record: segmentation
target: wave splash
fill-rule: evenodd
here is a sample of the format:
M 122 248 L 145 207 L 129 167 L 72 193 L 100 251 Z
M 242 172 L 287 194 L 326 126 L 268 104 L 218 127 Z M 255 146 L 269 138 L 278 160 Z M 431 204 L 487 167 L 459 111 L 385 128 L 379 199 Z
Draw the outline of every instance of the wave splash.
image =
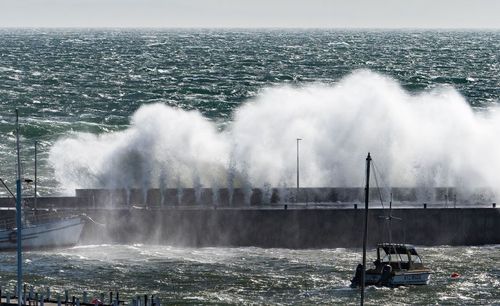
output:
M 496 139 L 500 133 L 500 117 L 497 106 L 478 112 L 473 110 L 462 96 L 451 87 L 441 87 L 415 95 L 408 93 L 394 79 L 369 71 L 355 71 L 335 85 L 316 84 L 298 88 L 286 86 L 265 89 L 259 96 L 239 107 L 233 115 L 233 121 L 222 131 L 211 121 L 196 111 L 186 111 L 161 104 L 144 105 L 133 114 L 130 126 L 122 131 L 98 135 L 81 133 L 58 140 L 51 149 L 49 158 L 57 179 L 65 189 L 84 188 L 167 188 L 198 187 L 219 188 L 276 186 L 280 187 L 295 186 L 296 174 L 296 139 L 300 137 L 300 181 L 302 187 L 357 187 L 363 185 L 364 157 L 370 151 L 386 185 L 401 187 L 454 187 L 466 189 L 479 188 L 500 189 L 497 183 L 500 170 L 500 145 Z

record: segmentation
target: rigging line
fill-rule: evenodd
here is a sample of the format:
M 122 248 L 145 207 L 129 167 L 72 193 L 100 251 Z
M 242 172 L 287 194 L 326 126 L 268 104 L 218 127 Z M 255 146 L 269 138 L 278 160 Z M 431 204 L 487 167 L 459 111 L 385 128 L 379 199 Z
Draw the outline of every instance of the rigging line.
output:
M 389 237 L 389 241 L 391 236 L 390 219 L 390 212 L 388 217 L 385 216 L 385 208 L 380 188 L 378 181 L 377 170 L 372 163 L 373 174 L 374 178 L 376 184 L 380 202 L 382 206 L 384 216 L 380 216 L 379 218 L 381 218 L 381 217 L 387 221 L 389 220 L 389 225 L 388 222 L 383 222 L 382 233 L 382 238 L 384 232 L 387 231 Z
M 387 222 L 385 224 L 386 228 L 388 229 L 389 243 L 392 247 L 396 257 L 397 259 L 398 255 L 400 260 L 397 261 L 398 267 L 400 270 L 402 269 L 401 264 L 402 259 L 400 254 L 397 253 L 396 248 L 392 243 L 392 218 L 393 220 L 392 211 L 392 191 L 390 194 L 390 199 L 391 203 L 389 212 L 388 217 L 385 218 Z M 376 183 L 377 183 L 378 186 L 377 175 L 378 169 L 373 161 L 372 162 L 373 170 Z M 391 255 L 389 250 L 389 262 L 391 262 Z M 382 206 L 384 207 L 382 200 L 382 196 L 380 194 L 381 203 L 382 201 Z M 404 236 L 406 236 L 405 233 L 405 229 L 403 229 Z M 388 185 L 386 185 L 386 188 L 389 189 Z M 380 188 L 379 190 L 379 195 L 380 193 Z
M 386 189 L 390 189 L 390 187 L 387 183 L 386 180 L 382 179 L 381 181 L 383 184 L 383 188 Z M 378 168 L 376 164 L 374 163 L 372 163 L 373 166 L 376 172 L 381 173 L 382 173 Z
M 384 210 L 385 208 L 383 201 L 382 196 L 380 189 L 380 187 L 378 183 L 378 180 L 376 168 L 375 168 L 372 163 L 372 167 L 374 175 L 374 179 L 376 184 L 379 197 L 381 205 Z
M 397 254 L 396 249 L 392 244 L 392 212 L 390 211 L 389 210 L 388 217 L 383 218 L 387 221 L 385 222 L 384 223 L 384 228 L 387 229 L 388 234 L 389 238 L 389 244 L 392 245 L 395 253 L 395 255 L 399 255 L 401 261 L 401 255 Z M 378 169 L 374 163 L 372 162 L 373 171 L 375 180 L 377 187 L 379 187 L 378 183 L 377 175 Z M 378 188 L 381 203 L 384 210 L 385 210 L 380 189 L 381 188 Z M 401 269 L 401 263 L 399 260 L 398 263 L 399 269 Z M 389 262 L 391 262 L 391 255 L 389 251 Z M 392 192 L 390 201 L 392 202 Z
M 14 199 L 15 200 L 16 200 L 16 196 L 13 193 L 5 183 L 3 180 L 3 179 L 0 178 L 0 181 L 1 183 L 6 189 Z
M 361 198 L 364 196 L 362 196 L 363 192 L 362 192 L 364 188 L 364 187 L 366 184 L 366 175 L 363 175 L 363 179 L 361 187 Z M 358 198 L 358 202 L 359 200 L 360 198 Z
M 380 200 L 382 207 L 384 211 L 384 216 L 380 216 L 385 219 L 386 222 L 382 223 L 384 224 L 382 232 L 387 231 L 387 234 L 389 238 L 389 243 L 392 243 L 392 230 L 391 225 L 392 217 L 390 209 L 386 217 L 385 214 L 386 214 L 381 192 L 378 183 L 377 172 L 378 172 L 374 165 L 372 164 L 374 167 L 373 169 L 375 181 L 377 186 Z

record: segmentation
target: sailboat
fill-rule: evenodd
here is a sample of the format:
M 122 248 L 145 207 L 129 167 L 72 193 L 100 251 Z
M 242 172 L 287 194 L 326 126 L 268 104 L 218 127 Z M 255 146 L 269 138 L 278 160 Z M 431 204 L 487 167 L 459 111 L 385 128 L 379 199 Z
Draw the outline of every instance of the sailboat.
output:
M 72 246 L 77 244 L 81 235 L 85 222 L 84 218 L 80 216 L 74 216 L 62 217 L 50 211 L 42 215 L 36 207 L 32 210 L 32 214 L 28 216 L 23 209 L 21 202 L 20 164 L 19 151 L 19 127 L 17 111 L 16 109 L 16 132 L 18 173 L 17 188 L 17 196 L 12 193 L 2 179 L 1 182 L 11 195 L 16 201 L 16 220 L 6 220 L 0 223 L 0 251 L 13 250 L 18 249 L 18 239 L 21 237 L 21 249 L 41 249 Z M 18 235 L 18 227 L 21 226 L 21 235 Z M 35 189 L 35 204 L 36 202 L 36 187 Z M 36 152 L 35 154 L 35 166 L 36 164 Z M 35 176 L 35 185 L 36 183 L 36 174 Z
M 23 225 L 22 232 L 22 249 L 42 249 L 62 247 L 73 246 L 77 244 L 84 226 L 84 221 L 79 217 L 72 217 L 68 218 L 52 220 L 26 225 Z M 0 251 L 13 250 L 17 249 L 17 227 L 9 228 L 0 229 Z
M 427 267 L 423 263 L 422 259 L 413 245 L 397 243 L 392 243 L 390 224 L 391 220 L 396 218 L 392 216 L 392 199 L 391 203 L 389 216 L 385 219 L 389 222 L 389 242 L 377 244 L 377 258 L 373 263 L 375 267 L 366 270 L 366 251 L 368 211 L 370 169 L 371 157 L 369 153 L 366 160 L 367 162 L 365 196 L 365 230 L 363 240 L 363 263 L 357 266 L 354 277 L 351 281 L 351 287 L 361 287 L 362 293 L 362 302 L 364 297 L 364 289 L 365 285 L 387 286 L 391 287 L 407 285 L 427 285 L 433 272 Z

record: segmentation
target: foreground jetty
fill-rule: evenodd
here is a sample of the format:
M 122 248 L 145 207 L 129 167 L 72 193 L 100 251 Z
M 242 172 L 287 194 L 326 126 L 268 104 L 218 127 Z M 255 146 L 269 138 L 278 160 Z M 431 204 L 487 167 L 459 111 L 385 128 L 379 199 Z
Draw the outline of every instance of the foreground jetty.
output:
M 247 246 L 293 248 L 317 248 L 360 247 L 362 234 L 363 212 L 359 200 L 363 191 L 357 188 L 323 188 L 319 189 L 301 189 L 297 195 L 294 189 L 283 190 L 273 189 L 264 197 L 266 191 L 252 191 L 234 190 L 231 198 L 225 190 L 220 190 L 216 197 L 211 189 L 192 190 L 149 190 L 144 192 L 140 190 L 77 190 L 75 197 L 38 198 L 38 209 L 53 209 L 62 214 L 85 214 L 92 219 L 85 224 L 80 243 L 132 243 L 163 244 L 200 247 L 205 246 Z M 402 219 L 392 223 L 393 241 L 423 245 L 473 245 L 500 244 L 500 211 L 490 197 L 481 202 L 461 201 L 454 189 L 432 189 L 433 198 L 424 194 L 426 202 L 418 201 L 423 196 L 418 189 L 395 189 L 391 215 Z M 373 246 L 388 236 L 385 219 L 388 215 L 387 205 L 384 210 L 381 203 L 374 203 L 375 208 L 369 211 L 369 232 L 368 245 Z M 0 206 L 7 210 L 3 213 L 13 215 L 11 199 L 0 199 Z M 377 199 L 377 190 L 371 190 Z M 212 202 L 218 198 L 221 202 Z
M 138 295 L 128 301 L 120 299 L 120 292 L 109 292 L 109 295 L 102 293 L 94 296 L 84 291 L 84 292 L 78 295 L 70 294 L 67 289 L 62 292 L 54 292 L 49 288 L 45 288 L 45 290 L 35 290 L 33 286 L 27 287 L 29 286 L 24 285 L 22 296 L 22 305 L 37 306 L 69 306 L 122 306 L 126 305 L 135 306 L 162 306 L 159 297 L 154 295 Z M 16 287 L 12 288 L 11 292 L 0 286 L 0 305 L 5 306 L 17 306 L 19 301 L 17 296 L 14 293 L 18 291 Z

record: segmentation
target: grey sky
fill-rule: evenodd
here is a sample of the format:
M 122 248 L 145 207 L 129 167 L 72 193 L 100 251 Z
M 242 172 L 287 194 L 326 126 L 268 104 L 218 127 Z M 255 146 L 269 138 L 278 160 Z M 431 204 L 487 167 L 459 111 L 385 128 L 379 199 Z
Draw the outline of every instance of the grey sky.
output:
M 0 27 L 246 27 L 351 28 L 478 28 L 500 28 L 500 0 L 305 0 L 301 1 L 297 0 L 0 0 Z

